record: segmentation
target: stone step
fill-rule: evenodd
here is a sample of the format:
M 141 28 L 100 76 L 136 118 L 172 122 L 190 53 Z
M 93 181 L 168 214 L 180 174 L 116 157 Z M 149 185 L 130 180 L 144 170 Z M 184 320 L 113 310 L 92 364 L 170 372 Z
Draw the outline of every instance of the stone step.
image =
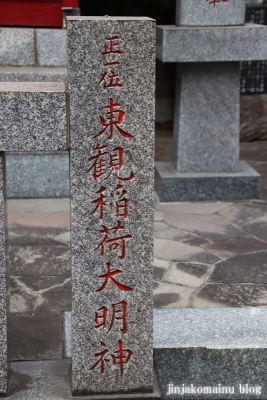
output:
M 267 308 L 214 308 L 194 309 L 154 309 L 154 365 L 162 399 L 176 399 L 180 397 L 177 389 L 175 394 L 167 394 L 173 383 L 173 388 L 184 388 L 189 387 L 192 396 L 185 395 L 184 398 L 197 399 L 267 399 Z M 67 312 L 65 316 L 65 357 L 71 357 L 71 313 Z M 208 392 L 210 390 L 217 390 L 218 394 Z M 226 388 L 229 393 L 234 388 L 234 394 L 226 393 Z M 197 389 L 200 393 L 193 393 Z
M 25 82 L 25 81 L 32 82 L 67 82 L 67 67 L 29 67 L 23 66 L 25 67 L 11 66 L 0 66 L 0 82 L 20 82 L 18 81 Z

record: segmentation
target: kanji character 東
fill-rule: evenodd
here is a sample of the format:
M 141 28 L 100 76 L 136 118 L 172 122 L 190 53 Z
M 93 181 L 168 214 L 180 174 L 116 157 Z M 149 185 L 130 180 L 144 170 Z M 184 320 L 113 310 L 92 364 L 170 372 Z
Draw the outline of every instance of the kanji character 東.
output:
M 102 84 L 104 89 L 117 87 L 121 87 L 123 86 L 120 81 L 119 75 L 117 74 L 113 71 L 109 72 L 111 73 L 105 72 L 103 75 L 99 83 Z
M 106 152 L 107 146 L 98 144 L 95 149 L 99 152 L 96 155 L 89 158 L 89 161 L 94 160 L 93 163 L 87 172 L 93 170 L 93 174 L 94 180 L 96 180 L 104 176 L 105 176 L 104 180 L 107 180 L 114 171 L 116 174 L 116 178 L 120 181 L 129 181 L 134 179 L 134 175 L 132 172 L 128 178 L 124 178 L 120 176 L 120 171 L 124 165 L 124 149 L 121 147 L 117 147 L 110 152 Z
M 128 332 L 127 313 L 127 303 L 126 301 L 122 301 L 115 304 L 112 304 L 112 318 L 110 324 L 110 326 L 107 332 L 110 332 L 114 325 L 115 321 L 121 321 L 122 326 L 121 331 L 124 335 Z M 108 308 L 106 307 L 101 307 L 95 314 L 95 327 L 96 329 L 103 328 L 107 328 L 108 318 Z
M 109 105 L 105 106 L 104 108 L 108 110 L 107 113 L 107 117 L 106 121 L 101 115 L 100 117 L 100 121 L 104 129 L 94 136 L 94 138 L 97 138 L 104 134 L 108 129 L 110 133 L 107 139 L 112 140 L 114 137 L 114 133 L 116 129 L 124 138 L 128 139 L 132 139 L 133 135 L 130 134 L 121 128 L 120 125 L 124 122 L 125 116 L 125 112 L 122 110 L 117 109 L 122 106 L 121 105 L 121 104 L 115 102 L 113 98 L 109 98 Z
M 107 267 L 107 273 L 99 276 L 101 279 L 105 279 L 105 281 L 102 286 L 98 289 L 97 288 L 96 292 L 102 292 L 107 286 L 109 281 L 113 282 L 121 291 L 132 291 L 133 289 L 128 286 L 121 283 L 117 281 L 114 277 L 115 276 L 122 273 L 122 271 L 120 270 L 111 271 L 111 265 L 110 263 L 106 263 Z
M 101 248 L 100 254 L 103 258 L 105 255 L 105 244 L 109 245 L 108 246 L 108 250 L 111 252 L 118 249 L 121 249 L 121 254 L 118 258 L 122 260 L 126 259 L 125 258 L 126 250 L 126 244 L 127 240 L 132 239 L 132 236 L 130 235 L 121 236 L 114 238 L 109 239 L 109 232 L 112 231 L 115 233 L 119 232 L 119 231 L 124 229 L 124 228 L 121 223 L 121 221 L 118 221 L 116 227 L 114 228 L 108 229 L 106 226 L 102 225 L 102 229 L 99 232 L 106 235 L 100 244 L 95 250 L 99 248 Z

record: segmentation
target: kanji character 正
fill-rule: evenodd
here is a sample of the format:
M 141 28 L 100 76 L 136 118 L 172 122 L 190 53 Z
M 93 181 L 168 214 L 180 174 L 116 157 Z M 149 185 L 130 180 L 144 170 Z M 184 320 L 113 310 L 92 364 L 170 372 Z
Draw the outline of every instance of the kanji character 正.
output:
M 107 332 L 109 333 L 113 327 L 116 320 L 117 321 L 121 321 L 122 328 L 120 329 L 123 334 L 125 334 L 128 332 L 127 313 L 127 303 L 126 301 L 122 301 L 115 304 L 112 304 L 112 318 L 110 324 L 110 326 Z M 95 314 L 95 327 L 96 329 L 103 328 L 107 328 L 108 320 L 108 308 L 104 306 L 99 309 L 98 310 Z
M 120 81 L 119 75 L 117 74 L 113 71 L 109 72 L 111 73 L 105 72 L 104 73 L 99 83 L 102 84 L 104 89 L 117 87 L 121 87 L 123 86 Z
M 124 149 L 120 146 L 113 149 L 110 153 L 106 151 L 107 147 L 106 145 L 102 145 L 98 144 L 95 149 L 98 153 L 96 155 L 89 158 L 89 161 L 94 160 L 93 163 L 87 172 L 93 170 L 93 174 L 94 180 L 96 180 L 104 176 L 105 176 L 104 180 L 107 180 L 114 171 L 116 174 L 116 178 L 121 181 L 129 181 L 134 179 L 134 175 L 132 172 L 128 178 L 124 178 L 120 176 L 120 171 L 124 165 Z
M 125 258 L 126 252 L 126 244 L 127 240 L 132 239 L 132 236 L 128 234 L 128 235 L 116 237 L 114 238 L 109 239 L 109 232 L 113 230 L 115 234 L 121 230 L 125 229 L 123 225 L 122 227 L 121 221 L 118 221 L 116 227 L 114 228 L 108 229 L 106 226 L 102 225 L 102 230 L 101 228 L 100 233 L 104 234 L 105 236 L 98 247 L 94 250 L 101 249 L 100 254 L 103 258 L 105 255 L 105 245 L 107 245 L 109 251 L 112 252 L 112 251 L 120 249 L 122 253 L 117 257 L 122 260 L 126 259 Z
M 215 8 L 217 4 L 217 3 L 224 2 L 228 2 L 228 0 L 207 0 L 205 1 L 210 3 L 208 4 L 213 4 L 214 9 Z
M 119 48 L 118 50 L 119 45 L 118 41 L 120 40 L 119 35 L 118 37 L 117 35 L 112 37 L 106 38 L 106 41 L 109 43 L 104 45 L 104 52 L 102 52 L 102 55 L 115 54 L 123 54 L 123 53 Z
M 109 98 L 109 104 L 103 107 L 107 110 L 107 117 L 106 121 L 101 115 L 100 118 L 101 125 L 105 128 L 93 137 L 93 138 L 97 138 L 101 136 L 107 131 L 109 131 L 109 134 L 108 139 L 111 140 L 114 138 L 114 132 L 117 130 L 124 138 L 128 139 L 132 139 L 133 135 L 130 134 L 121 128 L 120 125 L 124 122 L 125 116 L 125 112 L 117 108 L 121 107 L 121 104 L 115 102 L 113 98 Z
M 107 273 L 102 275 L 100 275 L 100 278 L 106 280 L 100 288 L 96 290 L 96 292 L 100 292 L 104 291 L 110 281 L 122 291 L 132 291 L 133 289 L 128 286 L 121 283 L 117 281 L 114 277 L 115 276 L 122 273 L 122 271 L 120 270 L 111 271 L 111 265 L 110 263 L 106 263 L 107 267 Z

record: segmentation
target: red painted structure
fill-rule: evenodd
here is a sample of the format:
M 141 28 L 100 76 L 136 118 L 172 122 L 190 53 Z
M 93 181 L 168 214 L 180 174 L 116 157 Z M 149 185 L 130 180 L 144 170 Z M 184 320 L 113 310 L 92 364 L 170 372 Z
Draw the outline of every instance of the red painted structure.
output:
M 78 0 L 0 0 L 0 26 L 26 26 L 33 27 L 37 26 L 46 27 L 62 27 L 62 8 L 65 7 L 79 8 Z

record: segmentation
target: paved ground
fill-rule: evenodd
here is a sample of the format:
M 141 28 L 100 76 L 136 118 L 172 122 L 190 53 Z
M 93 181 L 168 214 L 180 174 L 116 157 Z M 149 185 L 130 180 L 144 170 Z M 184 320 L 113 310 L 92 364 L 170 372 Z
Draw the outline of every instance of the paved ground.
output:
M 241 144 L 243 159 L 248 160 L 263 176 L 262 200 L 231 203 L 224 202 L 202 203 L 179 203 L 171 205 L 155 204 L 155 272 L 154 295 L 155 307 L 176 307 L 267 306 L 267 162 L 266 158 L 267 142 Z M 36 200 L 11 200 L 7 201 L 8 251 L 7 269 L 9 278 L 8 289 L 10 303 L 8 332 L 10 353 L 9 358 L 13 360 L 59 359 L 63 356 L 62 311 L 71 310 L 70 250 L 69 245 L 70 216 L 68 199 L 40 199 Z M 156 159 L 165 160 L 169 157 L 171 145 L 168 132 L 160 132 L 157 138 Z

